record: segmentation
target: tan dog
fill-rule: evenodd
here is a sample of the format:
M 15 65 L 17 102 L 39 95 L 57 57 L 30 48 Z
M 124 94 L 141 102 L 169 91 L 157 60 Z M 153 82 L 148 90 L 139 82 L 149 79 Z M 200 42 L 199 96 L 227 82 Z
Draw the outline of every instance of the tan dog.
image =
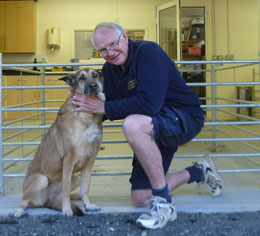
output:
M 43 139 L 35 154 L 34 158 L 30 164 L 23 184 L 23 199 L 20 204 L 14 215 L 18 217 L 24 214 L 24 210 L 29 204 L 34 207 L 45 207 L 62 210 L 63 216 L 82 215 L 83 213 L 80 208 L 70 202 L 70 195 L 73 190 L 80 185 L 80 195 L 86 210 L 100 210 L 97 206 L 90 203 L 88 195 L 90 183 L 91 174 L 95 159 L 100 148 L 102 140 L 102 116 L 88 113 L 75 111 L 75 107 L 72 103 L 72 97 L 74 93 L 84 94 L 89 95 L 93 94 L 97 96 L 102 100 L 106 100 L 103 92 L 103 79 L 100 73 L 92 69 L 82 69 L 76 73 L 68 75 L 60 79 L 65 81 L 70 87 L 70 95 L 60 109 L 55 121 Z M 81 172 L 81 179 L 77 176 L 76 172 Z

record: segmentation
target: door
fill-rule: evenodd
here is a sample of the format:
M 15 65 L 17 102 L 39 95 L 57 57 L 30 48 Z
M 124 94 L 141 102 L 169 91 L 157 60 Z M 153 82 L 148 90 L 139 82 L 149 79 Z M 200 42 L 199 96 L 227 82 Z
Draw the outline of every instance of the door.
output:
M 157 11 L 156 18 L 156 40 L 157 42 L 164 50 L 172 60 L 180 60 L 180 53 L 181 43 L 180 38 L 181 40 L 180 33 L 180 25 L 179 4 L 179 0 L 176 0 L 160 5 L 157 6 L 156 11 Z

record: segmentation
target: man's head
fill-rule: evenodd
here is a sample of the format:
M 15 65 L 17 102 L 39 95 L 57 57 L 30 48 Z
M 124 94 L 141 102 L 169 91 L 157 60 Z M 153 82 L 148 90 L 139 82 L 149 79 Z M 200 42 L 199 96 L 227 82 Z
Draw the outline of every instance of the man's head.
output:
M 128 37 L 121 25 L 114 23 L 99 23 L 94 30 L 92 42 L 94 47 L 99 51 L 102 57 L 108 62 L 112 64 L 114 64 L 118 66 L 124 66 L 127 60 L 128 54 Z

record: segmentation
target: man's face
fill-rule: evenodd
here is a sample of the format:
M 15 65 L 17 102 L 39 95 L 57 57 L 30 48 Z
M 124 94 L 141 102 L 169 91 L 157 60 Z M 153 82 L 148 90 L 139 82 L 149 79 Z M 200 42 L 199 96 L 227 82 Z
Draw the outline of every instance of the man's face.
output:
M 95 33 L 94 37 L 93 38 L 94 43 L 97 50 L 104 53 L 104 59 L 108 62 L 115 65 L 120 66 L 124 66 L 127 60 L 128 54 L 128 39 L 127 34 L 123 31 L 120 36 L 115 30 L 109 29 L 105 29 L 103 30 Z

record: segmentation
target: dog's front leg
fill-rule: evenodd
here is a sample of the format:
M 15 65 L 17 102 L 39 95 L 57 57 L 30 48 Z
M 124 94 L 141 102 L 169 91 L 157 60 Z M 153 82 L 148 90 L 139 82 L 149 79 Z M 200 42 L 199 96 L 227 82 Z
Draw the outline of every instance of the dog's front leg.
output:
M 71 158 L 67 158 L 65 157 L 63 161 L 63 169 L 62 188 L 62 211 L 63 215 L 69 217 L 73 215 L 73 212 L 71 208 L 70 196 L 71 190 L 71 183 L 73 168 L 74 166 L 71 160 Z
M 85 168 L 82 170 L 81 175 L 80 193 L 80 196 L 83 202 L 86 211 L 99 211 L 101 210 L 97 205 L 93 204 L 90 203 L 89 196 L 88 196 L 90 184 L 92 170 L 94 165 L 95 158 L 93 158 L 94 160 L 89 161 Z

